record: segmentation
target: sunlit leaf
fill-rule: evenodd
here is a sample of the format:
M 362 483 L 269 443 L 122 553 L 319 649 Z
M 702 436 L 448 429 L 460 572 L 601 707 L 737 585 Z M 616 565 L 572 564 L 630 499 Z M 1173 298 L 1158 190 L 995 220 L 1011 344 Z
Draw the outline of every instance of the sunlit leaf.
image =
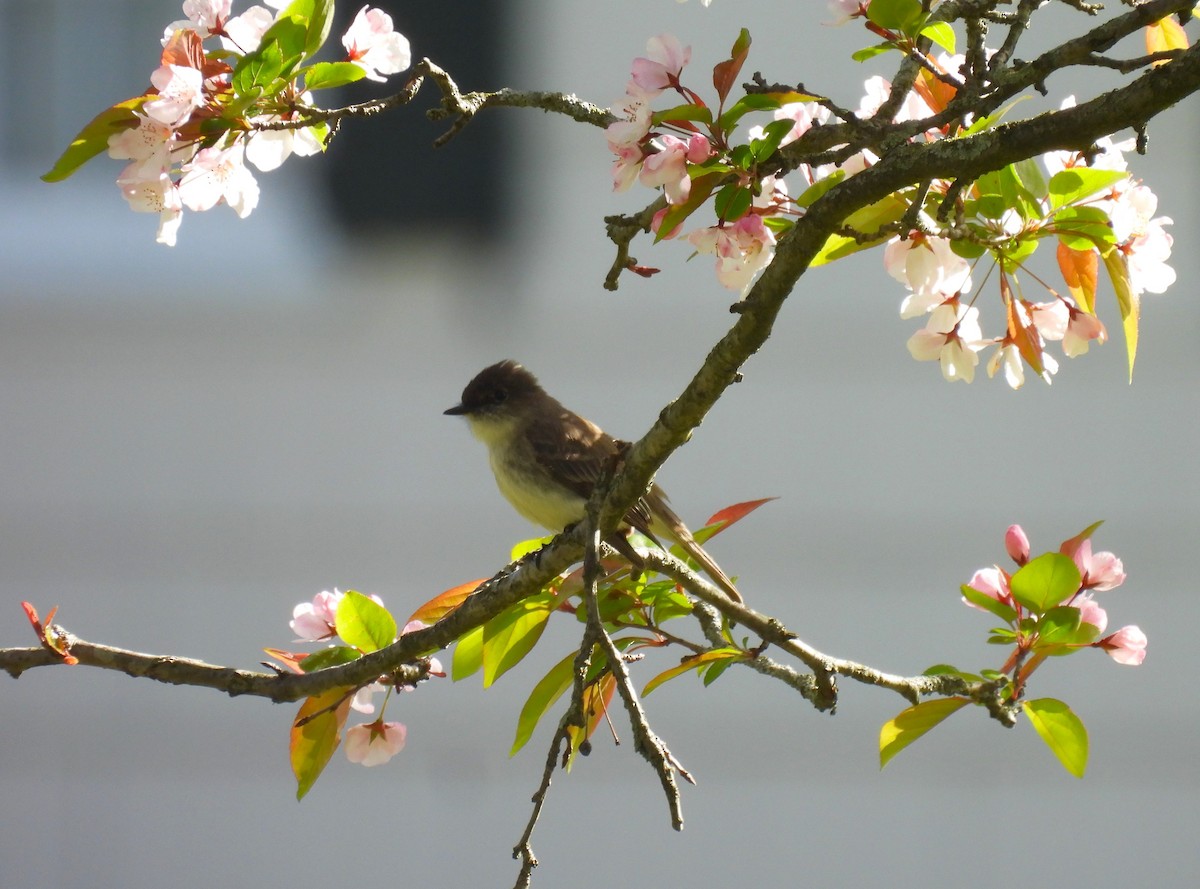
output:
M 780 100 L 772 94 L 746 94 L 737 101 L 718 118 L 718 124 L 723 131 L 729 133 L 743 116 L 753 111 L 775 110 L 780 107 Z
M 898 753 L 969 702 L 967 698 L 952 697 L 922 702 L 906 709 L 882 726 L 879 741 L 881 770 Z
M 510 751 L 510 756 L 515 755 L 530 739 L 540 719 L 545 713 L 571 686 L 573 681 L 575 652 L 564 658 L 548 671 L 532 690 L 519 715 L 514 743 Z
M 1080 572 L 1072 559 L 1060 553 L 1045 553 L 1032 559 L 1013 574 L 1010 580 L 1010 592 L 1017 602 L 1035 614 L 1044 613 L 1077 592 L 1081 583 Z
M 955 53 L 956 38 L 954 30 L 948 23 L 940 21 L 927 24 L 920 29 L 920 35 L 927 37 L 934 43 L 941 47 L 951 54 Z
M 314 90 L 340 87 L 359 80 L 366 76 L 366 71 L 362 66 L 349 62 L 319 62 L 303 70 L 305 90 Z
M 743 217 L 750 208 L 753 197 L 749 189 L 741 186 L 736 183 L 730 183 L 722 188 L 717 194 L 714 200 L 714 209 L 719 219 L 728 222 L 733 222 Z
M 688 103 L 652 113 L 651 122 L 654 125 L 679 121 L 697 121 L 710 124 L 712 120 L 712 111 L 708 107 L 692 103 Z
M 482 641 L 483 685 L 488 688 L 501 676 L 515 665 L 534 647 L 541 636 L 552 610 L 550 597 L 543 593 L 523 600 L 505 610 L 485 624 Z
M 1018 299 L 1009 291 L 1008 276 L 1002 275 L 1000 280 L 1001 290 L 1005 298 L 1008 336 L 1026 363 L 1040 376 L 1044 373 L 1041 339 L 1031 320 L 1026 327 L 1025 317 L 1018 310 Z
M 890 42 L 883 42 L 853 52 L 851 56 L 852 61 L 863 62 L 897 48 Z
M 428 625 L 432 625 L 456 608 L 488 578 L 481 578 L 460 585 L 447 590 L 420 606 L 409 618 L 408 622 L 418 620 Z
M 297 781 L 297 800 L 303 798 L 324 769 L 340 742 L 340 735 L 348 714 L 350 703 L 349 689 L 332 689 L 305 700 L 296 716 L 290 734 L 289 752 L 292 769 Z M 298 727 L 295 723 L 311 716 L 306 723 Z
M 451 676 L 453 681 L 457 682 L 472 675 L 482 667 L 482 657 L 484 628 L 480 626 L 474 628 L 463 635 L 457 640 L 452 658 Z
M 920 0 L 874 0 L 867 9 L 868 19 L 883 28 L 899 31 L 908 34 L 914 29 L 922 18 L 924 12 Z
M 1069 293 L 1079 307 L 1089 314 L 1095 314 L 1095 295 L 1098 282 L 1099 254 L 1095 248 L 1075 249 L 1060 240 L 1057 249 L 1057 260 Z
M 1088 754 L 1088 738 L 1086 729 L 1082 722 L 1064 702 L 1055 699 L 1045 698 L 1022 702 L 1023 709 L 1038 734 L 1070 774 L 1082 779 L 1086 769 Z
M 1173 14 L 1147 26 L 1145 30 L 1145 39 L 1148 54 L 1172 50 L 1182 50 L 1187 49 L 1189 45 L 1186 32 Z M 1166 64 L 1166 59 L 1154 63 L 1156 66 Z
M 720 661 L 743 660 L 746 656 L 744 652 L 736 648 L 721 648 L 686 657 L 677 665 L 659 674 L 648 681 L 642 692 L 643 697 L 647 696 L 654 690 L 666 682 L 692 670 L 697 670 L 708 664 Z
M 1129 174 L 1123 171 L 1096 169 L 1085 167 L 1076 167 L 1062 170 L 1054 174 L 1047 185 L 1052 209 L 1075 203 L 1110 188 L 1113 184 L 1128 178 Z
M 1134 289 L 1130 280 L 1124 255 L 1118 249 L 1112 248 L 1102 254 L 1115 293 L 1122 318 L 1128 360 L 1129 380 L 1132 381 L 1133 372 L 1138 342 L 1138 327 L 1140 315 L 1140 296 Z
M 55 182 L 64 180 L 91 158 L 107 149 L 109 138 L 116 133 L 138 126 L 140 122 L 134 111 L 153 96 L 141 95 L 117 104 L 101 112 L 94 118 L 77 134 L 68 147 L 56 161 L 51 170 L 41 176 L 42 181 Z
M 397 632 L 396 622 L 388 610 L 373 600 L 355 591 L 347 591 L 339 601 L 336 614 L 336 625 L 338 634 L 344 642 L 364 653 L 368 653 L 384 648 L 395 640 Z
M 656 242 L 668 236 L 674 229 L 680 225 L 697 209 L 706 202 L 713 190 L 720 181 L 723 174 L 714 172 L 705 174 L 692 179 L 688 199 L 680 204 L 671 205 L 663 217 L 655 237 Z

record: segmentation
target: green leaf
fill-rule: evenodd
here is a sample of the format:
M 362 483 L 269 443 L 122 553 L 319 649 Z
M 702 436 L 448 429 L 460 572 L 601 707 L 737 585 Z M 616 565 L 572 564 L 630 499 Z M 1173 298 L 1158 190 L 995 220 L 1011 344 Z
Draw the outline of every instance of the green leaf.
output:
M 881 770 L 898 753 L 969 702 L 967 698 L 951 697 L 923 702 L 906 709 L 883 725 L 880 734 L 880 762 Z
M 485 688 L 490 687 L 497 679 L 514 666 L 536 645 L 551 614 L 551 597 L 545 594 L 539 594 L 520 601 L 484 624 L 482 642 L 483 684 Z
M 920 0 L 874 0 L 867 9 L 867 19 L 883 28 L 909 33 L 923 17 L 924 12 Z
M 153 96 L 141 95 L 117 104 L 101 112 L 78 133 L 50 170 L 40 177 L 44 182 L 56 182 L 64 180 L 94 156 L 107 149 L 109 137 L 117 133 L 138 126 L 140 122 L 134 111 Z
M 289 753 L 292 769 L 297 781 L 297 800 L 302 799 L 313 785 L 329 761 L 339 744 L 341 731 L 348 715 L 350 700 L 347 689 L 333 689 L 304 700 L 290 733 Z M 309 716 L 313 717 L 303 725 L 297 727 L 295 723 Z
M 1085 251 L 1097 249 L 1103 252 L 1115 244 L 1115 237 L 1107 213 L 1097 207 L 1079 206 L 1067 206 L 1059 209 L 1053 216 L 1053 233 L 1057 235 L 1062 243 L 1077 251 Z
M 751 150 L 756 160 L 761 163 L 777 150 L 781 142 L 791 131 L 796 124 L 793 120 L 785 118 L 773 121 L 763 127 L 764 136 L 760 139 L 752 140 L 750 144 Z
M 940 21 L 927 24 L 920 29 L 920 35 L 927 37 L 934 43 L 941 47 L 951 54 L 955 53 L 956 38 L 953 28 L 946 22 Z
M 572 653 L 556 664 L 536 685 L 525 702 L 518 719 L 515 739 L 509 755 L 514 755 L 529 741 L 540 719 L 545 713 L 573 684 L 574 661 L 577 654 Z
M 1078 778 L 1082 778 L 1086 769 L 1088 754 L 1088 740 L 1086 728 L 1082 722 L 1064 702 L 1055 699 L 1044 698 L 1022 702 L 1022 706 L 1035 730 L 1068 772 Z
M 452 658 L 452 668 L 451 673 L 453 681 L 457 682 L 472 675 L 482 667 L 482 653 L 484 626 L 476 627 L 464 634 L 457 640 Z
M 948 675 L 957 677 L 969 682 L 977 682 L 982 680 L 981 676 L 977 674 L 962 671 L 952 665 L 946 664 L 939 664 L 928 667 L 924 670 L 922 675 L 931 676 Z
M 365 77 L 366 73 L 364 68 L 351 62 L 319 62 L 302 70 L 306 90 L 315 90 L 339 87 L 359 80 Z
M 1128 178 L 1129 174 L 1123 171 L 1092 169 L 1084 166 L 1062 170 L 1053 175 L 1048 186 L 1052 209 L 1076 202 L 1109 188 L 1115 183 Z
M 1038 642 L 1035 646 L 1035 650 L 1042 647 L 1058 644 L 1069 644 L 1074 640 L 1081 626 L 1081 613 L 1079 609 L 1071 606 L 1057 606 L 1045 612 L 1039 619 L 1037 623 Z
M 902 218 L 909 205 L 904 199 L 894 195 L 890 195 L 877 202 L 853 213 L 844 220 L 844 224 L 857 231 L 868 233 L 878 232 L 884 227 Z M 815 267 L 872 247 L 891 236 L 890 233 L 883 233 L 874 238 L 868 238 L 860 242 L 856 239 L 835 234 L 830 236 L 810 265 Z
M 718 125 L 723 132 L 729 133 L 744 115 L 753 111 L 774 110 L 781 107 L 781 102 L 777 97 L 765 94 L 748 94 L 737 101 L 718 118 Z
M 339 602 L 336 614 L 337 633 L 346 643 L 364 653 L 369 653 L 390 645 L 396 638 L 397 628 L 395 620 L 385 608 L 366 596 L 354 591 L 348 591 Z
M 858 62 L 864 62 L 872 58 L 898 48 L 889 42 L 885 42 L 855 51 L 851 56 L 852 60 Z
M 811 185 L 796 198 L 796 203 L 803 208 L 807 208 L 814 202 L 833 187 L 846 179 L 846 174 L 844 170 L 836 170 L 829 175 L 818 180 Z
M 241 97 L 256 98 L 264 93 L 281 75 L 283 64 L 282 50 L 277 42 L 273 41 L 261 45 L 258 50 L 243 57 L 234 70 L 231 83 L 236 94 Z
M 356 649 L 346 646 L 332 646 L 312 653 L 299 662 L 300 667 L 305 673 L 350 662 L 361 657 L 361 653 Z
M 664 671 L 648 681 L 642 692 L 643 697 L 647 696 L 654 690 L 673 678 L 712 663 L 722 661 L 741 660 L 745 659 L 745 653 L 739 649 L 726 647 L 712 650 L 696 655 L 686 657 L 677 665 Z
M 296 0 L 280 13 L 281 18 L 285 16 L 299 19 L 307 23 L 304 47 L 304 55 L 313 56 L 321 47 L 327 38 L 332 22 L 332 14 L 334 10 L 334 0 Z
M 731 183 L 722 188 L 717 194 L 714 200 L 714 209 L 719 219 L 726 222 L 734 222 L 746 214 L 752 203 L 752 196 L 750 190 L 740 186 L 736 183 Z
M 959 588 L 963 596 L 969 603 L 989 612 L 1004 621 L 1011 623 L 1016 620 L 1016 611 L 1011 606 L 973 588 L 965 584 Z
M 676 106 L 665 110 L 654 112 L 650 118 L 653 125 L 676 121 L 699 121 L 707 124 L 712 122 L 712 111 L 708 107 L 691 103 Z
M 1140 315 L 1140 296 L 1134 289 L 1130 280 L 1124 254 L 1113 247 L 1101 254 L 1116 296 L 1121 315 L 1126 345 L 1130 383 L 1132 378 L 1138 342 L 1138 327 Z
M 306 55 L 311 54 L 307 51 L 309 20 L 306 16 L 289 14 L 285 11 L 279 15 L 274 23 L 270 26 L 261 39 L 258 51 L 271 44 L 277 45 L 282 61 L 282 69 L 284 73 L 290 72 Z
M 1029 158 L 1014 163 L 1014 170 L 1019 180 L 1029 192 L 1039 199 L 1045 198 L 1048 194 L 1048 186 L 1037 161 Z
M 1035 614 L 1043 614 L 1079 591 L 1082 578 L 1073 560 L 1059 553 L 1045 553 L 1031 560 L 1012 575 L 1010 582 L 1010 592 L 1017 602 Z
M 510 561 L 514 562 L 523 558 L 527 555 L 540 549 L 552 540 L 552 536 L 545 536 L 521 541 L 514 545 L 510 552 Z
M 671 205 L 662 220 L 655 238 L 655 243 L 661 240 L 681 224 L 697 209 L 705 203 L 722 177 L 721 173 L 710 173 L 693 179 L 687 200 L 681 204 Z

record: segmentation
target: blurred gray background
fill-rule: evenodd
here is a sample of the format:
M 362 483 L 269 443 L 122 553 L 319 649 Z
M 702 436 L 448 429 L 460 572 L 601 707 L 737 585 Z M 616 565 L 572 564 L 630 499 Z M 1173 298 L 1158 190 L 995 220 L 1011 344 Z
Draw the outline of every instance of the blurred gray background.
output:
M 685 246 L 636 244 L 635 255 L 664 273 L 609 294 L 599 285 L 612 257 L 600 217 L 639 206 L 642 195 L 612 195 L 601 134 L 534 111 L 501 112 L 464 132 L 447 163 L 427 146 L 440 130 L 412 111 L 346 126 L 326 159 L 296 159 L 261 180 L 262 206 L 241 223 L 225 208 L 186 217 L 174 250 L 153 244 L 154 219 L 128 212 L 113 183 L 120 163 L 101 159 L 60 186 L 35 179 L 91 113 L 143 89 L 175 2 L 0 3 L 0 268 L 0 646 L 31 644 L 19 601 L 61 606 L 60 622 L 88 640 L 254 668 L 264 646 L 289 646 L 291 607 L 332 586 L 378 593 L 401 617 L 442 589 L 494 571 L 532 530 L 496 494 L 480 444 L 443 411 L 479 367 L 506 356 L 524 361 L 564 401 L 621 436 L 638 436 L 684 384 L 731 319 L 707 258 L 684 265 Z M 1065 698 L 1089 725 L 1093 759 L 1084 780 L 1069 778 L 1026 724 L 1006 732 L 976 712 L 963 712 L 879 772 L 877 729 L 904 705 L 898 697 L 845 682 L 837 717 L 820 716 L 784 687 L 736 670 L 707 691 L 689 677 L 648 699 L 653 725 L 700 781 L 684 791 L 686 830 L 673 834 L 656 778 L 630 748 L 598 737 L 594 754 L 556 782 L 535 839 L 538 887 L 779 885 L 1000 888 L 1030 870 L 1046 885 L 1197 885 L 1196 643 L 1197 422 L 1195 101 L 1151 124 L 1152 155 L 1137 166 L 1175 221 L 1177 287 L 1145 300 L 1139 370 L 1129 386 L 1111 295 L 1101 297 L 1114 342 L 1064 366 L 1054 383 L 949 385 L 904 349 L 916 323 L 898 319 L 900 293 L 876 253 L 807 275 L 781 316 L 776 335 L 660 477 L 691 524 L 740 499 L 780 497 L 712 546 L 751 602 L 826 651 L 906 674 L 936 662 L 995 667 L 1003 654 L 982 644 L 989 619 L 958 604 L 957 585 L 1002 556 L 1003 529 L 1019 520 L 1043 550 L 1102 517 L 1096 544 L 1123 557 L 1130 580 L 1103 598 L 1113 626 L 1137 622 L 1151 637 L 1146 665 L 1130 670 L 1093 651 L 1042 668 L 1031 693 Z M 388 708 L 409 727 L 408 748 L 387 766 L 367 772 L 337 756 L 308 798 L 296 804 L 285 741 L 293 707 L 156 684 L 96 670 L 42 669 L 0 684 L 0 888 L 354 884 L 508 886 L 551 726 L 509 760 L 516 715 L 534 681 L 570 649 L 578 629 L 562 620 L 532 657 L 485 693 L 477 680 L 434 682 Z M 648 36 L 670 29 L 693 47 L 697 84 L 745 24 L 755 36 L 749 71 L 826 90 L 853 108 L 865 69 L 846 60 L 866 35 L 814 25 L 817 3 L 516 2 L 472 19 L 472 3 L 391 9 L 419 55 L 482 66 L 463 87 L 557 88 L 610 104 Z M 1045 47 L 1075 15 L 1048 19 L 1029 42 Z M 1049 86 L 1091 95 L 1111 81 L 1061 78 Z M 379 183 L 327 171 L 371 164 Z M 382 137 L 383 159 L 353 153 Z M 642 681 L 666 663 L 639 666 Z

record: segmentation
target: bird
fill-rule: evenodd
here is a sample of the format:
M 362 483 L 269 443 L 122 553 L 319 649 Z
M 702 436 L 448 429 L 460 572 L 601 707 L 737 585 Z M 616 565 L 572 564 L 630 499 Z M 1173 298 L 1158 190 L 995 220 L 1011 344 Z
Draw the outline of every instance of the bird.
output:
M 535 524 L 556 533 L 584 518 L 586 503 L 605 471 L 630 444 L 606 434 L 600 427 L 563 406 L 544 390 L 534 375 L 514 360 L 503 360 L 482 370 L 465 386 L 459 403 L 443 412 L 447 415 L 465 417 L 474 436 L 486 445 L 491 468 L 500 492 L 520 515 Z M 669 504 L 662 487 L 654 483 L 624 517 L 623 528 L 608 541 L 640 569 L 640 559 L 625 537 L 631 527 L 661 546 L 659 534 L 674 541 L 703 568 L 727 597 L 740 604 L 743 600 L 735 585 L 701 546 Z

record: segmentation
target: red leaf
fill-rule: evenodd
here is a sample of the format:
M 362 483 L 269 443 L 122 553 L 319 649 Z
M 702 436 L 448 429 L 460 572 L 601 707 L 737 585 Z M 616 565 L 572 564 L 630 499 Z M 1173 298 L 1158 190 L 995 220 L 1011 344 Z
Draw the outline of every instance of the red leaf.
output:
M 747 29 L 743 28 L 733 46 L 730 59 L 718 63 L 713 70 L 713 83 L 722 105 L 733 86 L 747 57 L 751 42 L 751 38 Z
M 44 642 L 44 630 L 36 609 L 31 603 L 24 601 L 21 604 L 24 611 L 39 640 Z
M 761 506 L 778 498 L 773 496 L 761 499 L 743 502 L 726 507 L 720 510 L 707 520 L 706 526 L 722 523 L 722 527 L 717 531 L 724 530 Z
M 161 57 L 161 65 L 175 65 L 194 68 L 200 70 L 204 68 L 206 61 L 202 41 L 195 31 L 187 29 L 175 31 L 164 48 Z

